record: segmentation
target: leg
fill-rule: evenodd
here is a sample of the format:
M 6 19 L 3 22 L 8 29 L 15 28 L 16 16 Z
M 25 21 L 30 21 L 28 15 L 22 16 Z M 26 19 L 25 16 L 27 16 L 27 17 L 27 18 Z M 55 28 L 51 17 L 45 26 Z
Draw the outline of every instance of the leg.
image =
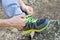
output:
M 1 2 L 3 0 L 0 0 L 0 4 Z
M 18 0 L 2 0 L 2 4 L 3 8 L 6 13 L 6 14 L 10 19 L 12 17 L 23 13 L 24 16 L 25 14 L 25 12 L 24 14 L 20 8 L 20 6 L 17 1 Z

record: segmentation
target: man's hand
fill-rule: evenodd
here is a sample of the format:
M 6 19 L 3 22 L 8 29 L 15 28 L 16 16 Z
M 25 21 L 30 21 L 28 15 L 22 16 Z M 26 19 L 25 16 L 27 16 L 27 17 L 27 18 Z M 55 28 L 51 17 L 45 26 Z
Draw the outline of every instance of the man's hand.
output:
M 24 9 L 23 10 L 25 11 L 30 15 L 34 14 L 33 13 L 33 8 L 29 6 L 26 5 Z
M 21 7 L 23 11 L 27 12 L 29 16 L 30 14 L 30 17 L 33 13 L 33 8 L 29 6 L 25 5 L 22 5 Z
M 8 23 L 9 25 L 14 27 L 18 29 L 22 29 L 25 25 L 26 21 L 26 19 L 24 15 L 20 15 L 16 16 L 8 20 Z

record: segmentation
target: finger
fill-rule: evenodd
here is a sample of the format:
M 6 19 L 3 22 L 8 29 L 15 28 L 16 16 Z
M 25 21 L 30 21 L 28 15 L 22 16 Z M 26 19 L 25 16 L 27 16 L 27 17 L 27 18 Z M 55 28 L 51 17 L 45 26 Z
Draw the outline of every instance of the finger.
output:
M 20 15 L 16 18 L 20 23 L 25 22 L 26 18 L 22 15 Z
M 29 10 L 28 11 L 31 16 L 33 13 L 33 9 L 31 9 Z
M 31 17 L 32 13 L 32 12 L 29 11 L 27 12 Z

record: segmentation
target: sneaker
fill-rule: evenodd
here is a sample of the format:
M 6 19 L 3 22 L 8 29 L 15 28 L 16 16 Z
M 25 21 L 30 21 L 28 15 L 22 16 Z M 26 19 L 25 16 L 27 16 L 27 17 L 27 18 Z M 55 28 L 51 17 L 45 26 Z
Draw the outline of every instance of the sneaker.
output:
M 32 32 L 32 31 L 39 32 L 43 31 L 44 30 L 48 27 L 49 21 L 48 19 L 34 19 L 28 15 L 26 17 L 26 25 L 25 25 L 23 33 L 26 34 L 28 34 Z

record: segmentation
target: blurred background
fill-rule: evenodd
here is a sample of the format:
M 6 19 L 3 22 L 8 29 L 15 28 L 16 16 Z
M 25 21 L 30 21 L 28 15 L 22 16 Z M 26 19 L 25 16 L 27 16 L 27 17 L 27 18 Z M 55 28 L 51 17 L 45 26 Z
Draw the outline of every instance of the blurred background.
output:
M 60 20 L 60 0 L 23 0 L 25 4 L 30 6 L 33 7 L 34 11 L 34 13 L 32 17 L 35 18 L 46 18 L 56 20 Z M 33 40 L 60 40 L 60 26 L 55 23 L 57 22 L 53 23 L 47 28 L 47 29 L 40 33 L 38 33 L 39 35 L 36 34 L 34 38 L 30 40 Z M 30 39 L 27 39 L 21 35 L 22 32 L 17 30 L 17 29 L 10 27 L 12 28 L 8 28 L 2 29 L 0 27 L 0 40 L 24 40 L 22 39 L 26 40 L 28 40 Z M 0 18 L 5 19 L 3 18 L 7 18 L 2 8 L 2 5 L 0 3 Z

